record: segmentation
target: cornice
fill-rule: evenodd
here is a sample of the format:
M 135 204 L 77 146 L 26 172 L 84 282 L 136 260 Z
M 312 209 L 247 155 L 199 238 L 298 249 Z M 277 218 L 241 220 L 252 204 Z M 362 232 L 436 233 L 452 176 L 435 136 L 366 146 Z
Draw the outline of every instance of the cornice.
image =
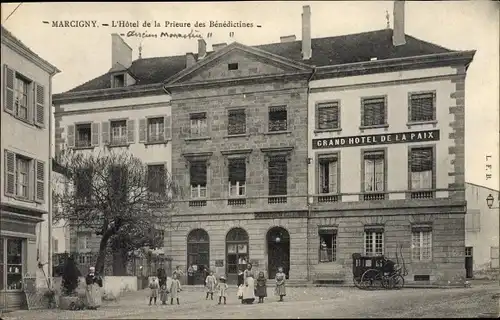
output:
M 10 32 L 2 28 L 1 43 L 5 45 L 17 53 L 24 58 L 33 63 L 48 73 L 53 76 L 54 75 L 61 72 L 58 68 L 48 62 L 40 57 L 35 53 L 27 47 L 19 40 L 13 36 Z
M 222 150 L 221 153 L 223 155 L 239 155 L 248 154 L 252 153 L 252 149 L 233 149 L 229 150 Z

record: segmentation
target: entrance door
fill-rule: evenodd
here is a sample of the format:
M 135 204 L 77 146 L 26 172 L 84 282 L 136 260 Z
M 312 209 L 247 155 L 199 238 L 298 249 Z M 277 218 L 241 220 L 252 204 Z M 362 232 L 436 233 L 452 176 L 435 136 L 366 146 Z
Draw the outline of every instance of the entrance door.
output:
M 467 279 L 473 278 L 473 248 L 471 247 L 466 247 L 465 250 L 465 260 L 466 278 L 469 278 Z
M 270 229 L 267 235 L 267 242 L 268 264 L 268 273 L 269 279 L 274 279 L 276 275 L 278 267 L 282 267 L 288 279 L 289 276 L 290 260 L 290 237 L 288 232 L 286 229 L 279 227 L 274 228 Z
M 226 236 L 226 268 L 227 280 L 229 284 L 236 284 L 238 279 L 238 274 L 241 270 L 242 273 L 247 267 L 249 260 L 249 238 L 247 233 L 244 229 L 240 228 L 232 228 Z
M 208 233 L 202 229 L 195 229 L 190 232 L 187 238 L 187 259 L 188 267 L 192 267 L 194 271 L 192 278 L 188 275 L 188 283 L 197 285 L 204 284 L 205 279 L 207 271 L 210 265 L 210 257 L 209 259 L 210 246 Z

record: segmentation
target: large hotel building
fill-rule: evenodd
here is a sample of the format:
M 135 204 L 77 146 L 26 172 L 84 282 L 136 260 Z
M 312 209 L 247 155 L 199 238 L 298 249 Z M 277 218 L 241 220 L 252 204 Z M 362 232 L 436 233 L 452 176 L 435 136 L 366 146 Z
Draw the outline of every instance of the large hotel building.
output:
M 165 251 L 181 269 L 204 266 L 235 281 L 239 269 L 250 263 L 273 279 L 277 267 L 283 266 L 291 282 L 326 281 L 352 281 L 352 254 L 386 255 L 395 260 L 396 248 L 401 245 L 408 271 L 407 281 L 422 281 L 426 283 L 460 283 L 465 278 L 464 257 L 464 220 L 466 209 L 464 190 L 464 92 L 466 71 L 475 51 L 453 51 L 404 34 L 404 1 L 395 4 L 394 28 L 341 36 L 311 39 L 311 7 L 303 7 L 301 41 L 289 35 L 277 43 L 249 46 L 238 43 L 212 45 L 212 51 L 208 51 L 205 40 L 199 40 L 198 52 L 181 56 L 132 59 L 132 51 L 119 36 L 113 35 L 113 64 L 109 72 L 70 91 L 55 96 L 56 143 L 76 148 L 127 148 L 152 166 L 164 165 L 182 190 L 173 217 L 177 227 L 165 231 Z

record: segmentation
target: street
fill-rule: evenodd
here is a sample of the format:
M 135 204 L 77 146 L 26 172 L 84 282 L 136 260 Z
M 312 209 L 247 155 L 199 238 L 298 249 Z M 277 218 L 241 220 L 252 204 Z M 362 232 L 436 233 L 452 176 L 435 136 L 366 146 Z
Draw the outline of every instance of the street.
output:
M 287 288 L 287 298 L 281 304 L 273 295 L 272 288 L 268 288 L 268 296 L 264 304 L 243 305 L 235 298 L 236 288 L 231 286 L 227 305 L 217 305 L 217 298 L 207 301 L 202 288 L 186 288 L 181 294 L 181 305 L 148 305 L 147 290 L 131 293 L 116 302 L 106 302 L 99 310 L 71 311 L 49 310 L 18 311 L 2 315 L 4 319 L 18 319 L 22 320 L 41 319 L 149 319 L 174 318 L 179 319 L 198 318 L 202 319 L 217 318 L 288 318 L 292 319 L 309 318 L 406 318 L 443 317 L 448 318 L 479 317 L 483 314 L 498 314 L 499 300 L 492 299 L 492 295 L 499 293 L 497 282 L 475 285 L 471 288 L 439 289 L 415 289 L 363 291 L 355 288 L 327 287 Z

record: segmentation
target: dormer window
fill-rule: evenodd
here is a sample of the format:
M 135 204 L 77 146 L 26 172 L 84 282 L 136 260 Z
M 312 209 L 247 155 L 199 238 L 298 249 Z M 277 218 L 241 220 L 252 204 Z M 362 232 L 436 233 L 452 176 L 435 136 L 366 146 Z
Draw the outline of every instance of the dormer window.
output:
M 231 63 L 229 64 L 228 65 L 228 70 L 238 70 L 238 63 Z
M 113 88 L 121 87 L 124 87 L 125 85 L 125 74 L 118 74 L 113 76 L 113 84 L 112 82 Z

